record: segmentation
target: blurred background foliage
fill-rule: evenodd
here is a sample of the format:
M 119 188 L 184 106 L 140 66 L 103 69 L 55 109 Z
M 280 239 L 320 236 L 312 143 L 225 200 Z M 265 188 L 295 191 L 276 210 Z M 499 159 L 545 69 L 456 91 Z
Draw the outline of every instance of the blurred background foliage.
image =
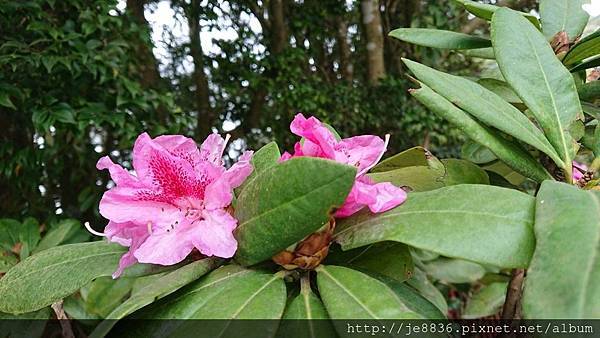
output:
M 233 137 L 228 154 L 232 159 L 244 148 L 255 149 L 273 139 L 289 150 L 295 137 L 289 133 L 289 122 L 298 111 L 314 115 L 336 127 L 344 137 L 360 134 L 392 135 L 389 154 L 417 145 L 427 146 L 438 156 L 457 156 L 463 140 L 458 132 L 408 97 L 410 82 L 399 59 L 404 56 L 450 72 L 467 75 L 482 71 L 482 65 L 456 53 L 417 47 L 386 37 L 389 30 L 400 27 L 425 27 L 486 34 L 487 25 L 469 17 L 452 2 L 445 0 L 303 0 L 173 0 L 169 1 L 117 0 L 7 0 L 0 3 L 0 216 L 21 220 L 30 215 L 44 224 L 55 224 L 59 219 L 74 218 L 100 229 L 106 224 L 97 211 L 98 199 L 110 183 L 106 173 L 97 171 L 94 166 L 99 157 L 106 155 L 130 169 L 130 150 L 137 135 L 146 130 L 151 134 L 176 133 L 194 137 L 200 142 L 210 132 L 230 133 Z M 166 7 L 179 30 L 153 25 L 147 18 Z M 536 5 L 534 1 L 497 1 L 525 11 Z M 234 38 L 221 38 L 219 32 L 234 32 Z M 202 47 L 207 38 L 212 46 L 209 51 Z M 157 31 L 161 31 L 160 39 L 152 38 Z

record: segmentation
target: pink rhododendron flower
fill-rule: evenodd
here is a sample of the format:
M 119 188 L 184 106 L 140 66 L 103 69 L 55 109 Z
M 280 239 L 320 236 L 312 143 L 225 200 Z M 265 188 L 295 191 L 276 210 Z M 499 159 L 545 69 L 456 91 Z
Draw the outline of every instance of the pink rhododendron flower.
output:
M 338 141 L 332 131 L 314 117 L 306 118 L 301 114 L 297 114 L 291 124 L 291 131 L 295 134 L 304 138 L 303 142 L 296 142 L 294 149 L 294 154 L 284 153 L 280 160 L 284 161 L 293 157 L 304 156 L 325 158 L 357 167 L 357 173 L 354 185 L 343 205 L 334 216 L 339 218 L 350 216 L 366 206 L 374 213 L 383 212 L 393 208 L 404 202 L 407 196 L 404 190 L 388 182 L 380 183 L 375 183 L 365 175 L 367 171 L 377 164 L 386 150 L 388 137 L 384 140 L 377 136 L 364 135 L 347 138 Z
M 154 139 L 145 133 L 139 136 L 134 145 L 133 158 L 134 175 L 112 162 L 108 156 L 101 158 L 97 164 L 97 169 L 108 169 L 116 186 L 105 192 L 100 202 L 100 214 L 111 221 L 106 226 L 104 235 L 111 241 L 129 247 L 129 252 L 122 256 L 118 268 L 112 277 L 117 278 L 125 268 L 137 262 L 170 265 L 180 262 L 195 248 L 207 256 L 232 257 L 237 249 L 237 243 L 232 233 L 238 222 L 225 210 L 232 202 L 234 188 L 238 187 L 252 171 L 250 160 L 253 152 L 245 152 L 231 168 L 226 169 L 221 157 L 227 142 L 217 134 L 210 135 L 199 148 L 192 139 L 177 135 L 160 136 Z
M 574 161 L 572 162 L 573 168 L 573 183 L 575 183 L 581 179 L 584 175 L 588 169 L 588 167 L 584 164 Z

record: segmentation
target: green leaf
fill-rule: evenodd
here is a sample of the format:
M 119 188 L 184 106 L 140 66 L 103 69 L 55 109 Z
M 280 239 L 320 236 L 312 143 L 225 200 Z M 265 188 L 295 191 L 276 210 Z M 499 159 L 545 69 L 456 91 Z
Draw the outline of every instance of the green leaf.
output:
M 388 171 L 369 174 L 367 176 L 376 182 L 389 182 L 398 187 L 407 187 L 412 191 L 425 191 L 434 190 L 443 187 L 444 185 L 442 181 L 445 173 L 444 171 L 436 170 L 427 166 L 414 166 Z
M 412 278 L 407 281 L 407 284 L 412 287 L 416 290 L 425 298 L 431 303 L 435 305 L 438 310 L 443 314 L 446 314 L 448 311 L 448 306 L 446 300 L 444 296 L 431 282 L 427 277 L 425 273 L 420 268 L 415 268 Z
M 483 78 L 476 81 L 481 85 L 487 89 L 493 92 L 504 99 L 506 101 L 512 104 L 521 104 L 522 102 L 518 96 L 513 90 L 506 82 L 492 78 Z
M 43 337 L 43 335 L 47 322 L 51 317 L 52 312 L 50 308 L 43 308 L 38 311 L 19 315 L 13 315 L 4 313 L 0 313 L 0 330 L 2 337 L 19 338 L 28 338 Z
M 455 32 L 435 29 L 417 28 L 399 28 L 390 32 L 388 35 L 399 40 L 422 46 L 445 49 L 450 49 L 457 50 L 482 48 L 491 47 L 491 43 L 488 39 Z
M 570 174 L 572 160 L 574 153 L 574 141 L 568 132 L 569 125 L 581 115 L 582 111 L 573 77 L 556 57 L 553 50 L 540 32 L 533 27 L 517 13 L 508 9 L 501 9 L 496 12 L 492 21 L 492 38 L 497 61 L 503 76 L 531 111 L 564 163 L 561 167 Z
M 589 60 L 587 60 L 569 69 L 570 73 L 577 73 L 577 72 L 591 68 L 594 68 L 600 66 L 600 57 L 596 57 Z
M 458 50 L 459 53 L 464 55 L 466 56 L 484 59 L 494 60 L 495 59 L 495 55 L 492 46 L 487 48 L 470 49 L 466 50 Z
M 28 257 L 33 249 L 34 249 L 40 240 L 40 234 L 38 221 L 34 218 L 30 217 L 25 219 L 21 225 L 20 229 L 19 238 L 19 242 L 22 244 L 20 252 L 20 259 L 22 260 Z
M 317 269 L 317 281 L 320 294 L 329 315 L 332 319 L 400 319 L 420 318 L 420 316 L 409 309 L 387 284 L 358 271 L 346 267 L 320 265 Z M 335 327 L 339 331 L 341 327 Z
M 293 298 L 286 307 L 280 327 L 277 333 L 277 337 L 308 337 L 313 338 L 320 337 L 327 338 L 336 336 L 334 329 L 330 321 L 326 310 L 320 299 L 312 292 L 308 275 L 302 277 L 300 293 Z
M 406 150 L 382 161 L 370 170 L 371 173 L 375 173 L 389 171 L 408 167 L 419 166 L 430 166 L 435 169 L 439 169 L 443 171 L 443 166 L 439 160 L 432 155 L 427 149 L 417 146 Z
M 294 158 L 266 169 L 247 185 L 238 198 L 235 215 L 239 222 L 234 234 L 238 241 L 236 260 L 244 265 L 251 265 L 267 259 L 322 227 L 322 225 L 329 221 L 333 210 L 342 205 L 354 182 L 356 172 L 355 168 L 319 158 L 300 157 Z
M 460 3 L 464 6 L 466 10 L 477 17 L 481 18 L 488 21 L 492 20 L 493 15 L 500 7 L 494 5 L 481 3 L 476 1 L 464 0 L 454 0 Z M 538 28 L 542 27 L 541 26 L 540 22 L 535 16 L 528 13 L 521 12 L 517 12 L 528 20 Z
M 396 295 L 407 308 L 424 318 L 431 319 L 445 319 L 446 317 L 437 307 L 411 287 L 406 284 L 394 279 L 388 278 L 388 277 L 371 273 L 367 273 L 371 276 L 381 281 L 391 288 Z
M 127 333 L 136 336 L 149 336 L 160 328 L 161 336 L 188 336 L 197 332 L 198 326 L 191 321 L 186 321 L 181 319 L 231 319 L 218 321 L 204 327 L 202 334 L 207 337 L 236 336 L 241 332 L 248 336 L 274 336 L 279 322 L 272 319 L 278 319 L 282 316 L 286 300 L 286 289 L 281 274 L 272 274 L 246 269 L 236 265 L 228 265 L 214 271 L 170 297 L 166 298 L 139 314 L 139 318 L 158 319 L 179 319 L 173 322 L 166 327 L 162 327 L 164 321 L 154 321 L 146 325 L 133 328 L 127 326 Z M 260 325 L 249 325 L 242 320 L 236 319 L 271 319 L 266 321 L 262 321 Z
M 16 257 L 9 252 L 2 252 L 0 249 L 0 274 L 5 273 L 12 267 L 17 264 L 18 261 L 17 257 Z
M 563 59 L 563 63 L 566 65 L 571 65 L 586 59 L 593 56 L 598 56 L 600 53 L 600 30 L 598 30 L 593 33 L 589 35 L 582 39 L 573 46 L 567 53 Z
M 383 242 L 347 251 L 340 251 L 329 254 L 327 258 L 327 264 L 341 265 L 359 269 L 366 272 L 374 272 L 379 274 L 402 282 L 410 278 L 414 270 L 414 266 L 410 252 L 407 246 L 403 244 L 395 242 Z
M 522 176 L 522 175 L 515 171 L 504 163 L 500 161 L 495 161 L 495 162 L 488 164 L 482 167 L 487 171 L 498 174 L 499 175 L 511 184 L 516 186 L 520 185 L 526 181 L 526 177 Z
M 593 81 L 584 84 L 580 87 L 578 91 L 579 97 L 582 101 L 594 102 L 596 100 L 600 99 L 600 81 Z
M 64 243 L 72 236 L 81 228 L 81 224 L 77 220 L 67 219 L 69 220 L 64 220 L 59 223 L 54 227 L 47 232 L 41 240 L 38 245 L 34 250 L 33 253 L 36 253 L 47 249 Z
M 472 283 L 477 281 L 485 275 L 486 271 L 481 265 L 471 262 L 458 259 L 438 258 L 440 259 L 425 263 L 423 266 L 426 273 L 434 279 L 447 283 L 453 283 L 457 284 L 464 283 Z
M 510 142 L 491 129 L 474 120 L 471 116 L 455 106 L 449 101 L 440 95 L 436 93 L 424 84 L 420 83 L 421 88 L 415 90 L 411 90 L 411 94 L 418 100 L 435 113 L 444 118 L 461 129 L 469 138 L 491 150 L 497 157 L 522 174 L 535 180 L 540 182 L 551 177 L 548 173 L 531 155 L 516 144 Z
M 497 94 L 474 82 L 464 78 L 448 74 L 407 59 L 403 59 L 404 62 L 417 78 L 434 91 L 487 125 L 494 127 L 544 152 L 556 162 L 562 164 L 562 161 L 544 135 L 527 117 Z
M 126 248 L 116 244 L 111 244 L 104 242 L 86 243 L 66 245 L 48 249 L 29 257 L 11 269 L 0 281 L 0 311 L 17 314 L 35 311 L 51 304 L 71 294 L 95 278 L 103 276 L 109 276 L 116 270 L 121 255 L 125 252 Z
M 17 109 L 12 102 L 8 93 L 0 93 L 0 105 L 5 107 L 10 108 L 14 110 L 18 110 Z
M 270 142 L 258 150 L 252 157 L 251 162 L 253 169 L 251 174 L 244 182 L 240 187 L 236 189 L 236 195 L 239 195 L 243 189 L 261 173 L 266 169 L 277 164 L 279 159 L 281 156 L 278 146 L 276 142 Z
M 443 178 L 443 182 L 445 186 L 448 186 L 460 184 L 489 184 L 489 178 L 486 172 L 478 166 L 468 161 L 456 159 L 443 159 L 442 162 L 446 168 L 446 172 Z
M 495 160 L 496 156 L 487 148 L 473 141 L 467 140 L 461 148 L 461 156 L 462 158 L 477 164 L 483 164 L 488 163 Z
M 131 291 L 133 284 L 133 278 L 122 278 L 114 279 L 110 276 L 97 278 L 88 285 L 88 292 L 85 297 L 86 309 L 87 312 L 98 315 L 99 317 L 104 318 L 113 310 L 122 303 L 124 299 L 128 296 Z
M 596 191 L 584 191 L 574 186 L 562 183 L 547 181 L 542 184 L 536 199 L 536 216 L 535 223 L 536 247 L 525 282 L 523 300 L 523 313 L 526 318 L 600 318 L 600 193 Z
M 383 241 L 396 241 L 443 255 L 506 268 L 527 266 L 532 255 L 535 243 L 532 229 L 534 206 L 534 198 L 518 191 L 498 187 L 482 185 L 457 185 L 428 192 L 419 192 L 411 193 L 403 204 L 389 211 L 374 215 L 366 212 L 338 221 L 335 239 L 345 250 Z
M 21 223 L 13 219 L 4 218 L 0 220 L 0 247 L 7 251 L 12 251 L 15 244 L 19 243 L 19 235 Z
M 467 302 L 466 307 L 462 315 L 462 319 L 475 319 L 490 316 L 498 313 L 501 309 L 505 300 L 505 297 L 508 283 L 502 282 L 496 282 L 483 286 L 473 294 L 471 298 Z
M 589 14 L 581 7 L 587 0 L 541 0 L 539 8 L 542 26 L 542 30 L 546 38 L 550 41 L 558 32 L 566 32 L 570 42 L 576 40 L 582 33 L 589 19 Z
M 182 287 L 196 280 L 216 267 L 221 260 L 208 258 L 193 262 L 173 271 L 159 277 L 149 284 L 133 293 L 132 296 L 113 310 L 106 316 L 106 320 L 99 324 L 89 338 L 105 336 L 112 327 L 116 324 L 115 320 L 119 320 L 130 314 L 155 301 L 171 294 Z
M 584 146 L 592 151 L 595 157 L 600 157 L 600 123 L 594 125 L 596 126 L 591 125 L 586 128 L 584 137 L 582 139 L 582 143 Z

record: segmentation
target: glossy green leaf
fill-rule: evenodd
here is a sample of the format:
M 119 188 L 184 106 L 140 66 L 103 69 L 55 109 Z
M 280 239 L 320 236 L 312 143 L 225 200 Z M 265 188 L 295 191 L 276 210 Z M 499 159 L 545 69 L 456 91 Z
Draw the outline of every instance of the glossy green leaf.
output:
M 496 282 L 483 286 L 475 292 L 467 302 L 465 309 L 462 315 L 462 319 L 474 319 L 481 318 L 493 315 L 497 313 L 501 310 L 504 303 L 507 289 L 507 282 Z
M 425 85 L 421 83 L 421 88 L 415 90 L 411 90 L 411 94 L 418 100 L 435 113 L 444 118 L 461 129 L 470 139 L 481 144 L 489 149 L 500 159 L 519 172 L 537 181 L 541 181 L 552 178 L 548 173 L 531 155 L 516 144 L 510 142 L 491 129 L 481 124 L 475 120 L 469 115 L 435 92 Z
M 327 264 L 340 265 L 358 269 L 362 271 L 373 272 L 402 282 L 411 277 L 414 267 L 411 254 L 407 246 L 403 244 L 395 242 L 383 242 L 347 251 L 331 252 L 327 258 Z
M 467 79 L 442 72 L 410 60 L 402 59 L 416 77 L 434 91 L 485 124 L 498 129 L 544 152 L 556 162 L 561 163 L 562 161 L 542 132 L 522 113 L 512 105 L 507 102 L 500 96 L 473 81 Z
M 534 209 L 534 198 L 518 191 L 486 185 L 457 185 L 428 192 L 411 193 L 403 204 L 389 211 L 374 215 L 366 212 L 338 221 L 335 239 L 345 250 L 383 241 L 396 241 L 443 255 L 501 267 L 526 267 L 532 255 L 535 243 L 532 226 Z
M 540 0 L 540 4 L 539 8 L 542 26 L 542 30 L 547 40 L 551 40 L 558 32 L 566 32 L 568 37 L 569 41 L 573 41 L 581 35 L 588 22 L 589 14 L 581 7 L 587 0 Z
M 427 166 L 415 166 L 369 174 L 367 176 L 376 182 L 389 182 L 399 187 L 407 187 L 412 191 L 427 191 L 437 189 L 444 186 L 443 179 L 445 172 L 444 170 L 437 170 Z
M 270 142 L 264 146 L 254 153 L 252 157 L 251 162 L 253 169 L 251 174 L 244 182 L 240 187 L 236 189 L 236 195 L 239 195 L 244 188 L 261 173 L 265 170 L 272 166 L 277 164 L 279 159 L 281 156 L 278 146 L 276 142 Z
M 406 284 L 394 279 L 389 278 L 385 276 L 368 273 L 371 276 L 385 283 L 396 295 L 405 306 L 410 310 L 427 319 L 444 319 L 447 317 L 438 308 L 423 296 L 418 293 L 415 289 Z
M 458 259 L 438 258 L 440 259 L 425 263 L 423 266 L 426 273 L 434 279 L 447 283 L 473 283 L 480 279 L 485 275 L 486 271 L 481 265 L 467 261 Z
M 371 173 L 376 173 L 399 169 L 408 167 L 421 166 L 429 166 L 435 169 L 443 170 L 443 166 L 439 160 L 432 155 L 427 149 L 417 146 L 401 152 L 382 161 L 370 170 Z
M 312 292 L 308 276 L 301 278 L 301 289 L 299 294 L 292 298 L 286 307 L 280 327 L 277 333 L 277 337 L 292 337 L 305 338 L 303 337 L 315 338 L 320 337 L 327 338 L 336 336 L 334 329 L 330 321 L 326 310 L 320 299 Z
M 213 269 L 219 264 L 220 260 L 216 259 L 209 258 L 193 262 L 171 272 L 165 274 L 155 279 L 149 284 L 133 292 L 131 297 L 117 307 L 106 316 L 107 319 L 98 325 L 90 337 L 102 337 L 116 324 L 115 320 L 121 319 L 130 314 L 155 301 L 171 294 L 182 287 L 196 280 Z
M 444 49 L 451 49 L 456 50 L 482 48 L 491 47 L 491 43 L 488 39 L 455 32 L 435 29 L 419 28 L 399 28 L 390 32 L 389 36 L 399 40 L 418 45 L 423 46 Z
M 573 77 L 556 57 L 553 50 L 540 32 L 514 11 L 507 9 L 503 9 L 496 12 L 492 21 L 492 38 L 498 64 L 506 80 L 529 108 L 544 131 L 548 139 L 564 162 L 564 169 L 570 172 L 571 164 L 574 153 L 574 141 L 568 133 L 568 129 L 572 122 L 582 115 L 582 111 Z
M 570 72 L 574 73 L 591 68 L 594 68 L 600 66 L 600 57 L 596 57 L 589 60 L 587 60 L 569 69 Z
M 203 327 L 203 335 L 210 337 L 235 336 L 242 332 L 248 336 L 273 336 L 277 330 L 278 322 L 274 320 L 282 316 L 286 301 L 286 289 L 281 274 L 272 274 L 243 268 L 236 265 L 228 265 L 215 270 L 198 281 L 186 287 L 170 297 L 165 298 L 141 313 L 137 317 L 151 319 L 231 319 L 218 321 Z M 127 334 L 148 337 L 183 336 L 196 335 L 198 327 L 193 321 L 177 320 L 163 327 L 164 321 L 156 321 L 133 329 L 127 327 Z M 267 321 L 262 321 L 256 326 L 245 324 L 245 321 L 236 319 L 272 319 Z
M 461 157 L 466 160 L 470 161 L 477 164 L 483 164 L 488 163 L 497 159 L 495 155 L 488 149 L 478 143 L 468 140 L 463 145 L 461 148 Z
M 119 245 L 102 242 L 93 242 L 91 243 L 71 244 L 48 249 L 29 257 L 11 269 L 0 281 L 0 311 L 17 314 L 35 311 L 51 304 L 73 293 L 96 277 L 109 276 L 116 270 L 121 255 L 125 252 L 126 248 Z
M 275 254 L 305 237 L 320 228 L 329 220 L 334 209 L 342 205 L 354 182 L 356 172 L 355 168 L 319 158 L 300 157 L 289 160 L 266 169 L 247 185 L 238 198 L 238 206 L 234 212 L 239 223 L 234 233 L 238 241 L 236 260 L 244 265 L 251 265 L 270 258 Z
M 495 11 L 501 8 L 497 6 L 489 4 L 485 4 L 480 2 L 467 0 L 455 0 L 463 5 L 467 11 L 476 16 L 485 20 L 490 21 Z M 539 21 L 535 16 L 528 13 L 518 12 L 521 15 L 527 19 L 533 24 L 540 29 L 541 25 Z
M 413 287 L 421 295 L 425 298 L 437 308 L 442 314 L 446 314 L 448 311 L 448 306 L 445 298 L 443 294 L 433 284 L 422 270 L 418 268 L 415 268 L 414 273 L 411 279 L 406 282 L 409 286 Z
M 402 319 L 419 318 L 420 316 L 411 310 L 399 299 L 391 288 L 382 282 L 361 272 L 346 267 L 320 265 L 317 269 L 317 281 L 320 294 L 329 315 L 332 319 Z
M 489 178 L 486 172 L 478 166 L 468 161 L 456 159 L 443 159 L 442 162 L 446 168 L 446 172 L 443 178 L 443 182 L 445 186 L 448 186 L 460 184 L 489 184 Z
M 526 318 L 600 318 L 600 191 L 584 191 L 574 186 L 562 183 L 547 181 L 542 184 L 536 199 L 536 217 L 535 222 L 536 248 L 525 282 L 523 300 L 523 313 Z
M 597 31 L 589 35 L 582 39 L 573 46 L 571 48 L 562 60 L 565 65 L 571 65 L 575 63 L 579 62 L 591 57 L 600 55 L 600 30 Z

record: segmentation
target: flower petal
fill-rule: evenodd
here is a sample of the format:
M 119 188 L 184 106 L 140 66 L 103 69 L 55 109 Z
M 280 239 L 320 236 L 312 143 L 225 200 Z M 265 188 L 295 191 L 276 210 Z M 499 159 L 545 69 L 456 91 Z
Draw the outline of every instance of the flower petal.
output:
M 207 186 L 205 194 L 205 208 L 209 210 L 224 208 L 231 204 L 233 197 L 233 189 L 241 185 L 244 181 L 252 172 L 253 168 L 250 162 L 253 153 L 247 150 L 231 168 L 226 171 L 215 181 Z
M 104 156 L 97 161 L 96 168 L 100 170 L 108 169 L 112 180 L 118 185 L 135 187 L 136 186 L 142 186 L 136 176 L 132 175 L 126 170 L 119 165 L 115 164 L 108 156 Z
M 137 258 L 134 256 L 134 252 L 137 251 L 141 244 L 148 238 L 149 234 L 146 232 L 139 231 L 136 235 L 132 237 L 131 241 L 131 245 L 128 252 L 123 255 L 120 260 L 118 268 L 112 275 L 113 279 L 117 278 L 123 273 L 124 269 L 138 262 Z
M 301 156 L 320 157 L 324 158 L 335 159 L 335 152 L 334 147 L 338 142 L 332 132 L 317 119 L 314 116 L 307 119 L 300 113 L 295 116 L 295 117 L 290 126 L 291 131 L 298 136 L 304 137 L 304 141 L 300 148 L 301 148 L 301 154 L 295 154 L 295 156 Z
M 344 139 L 336 145 L 336 161 L 358 167 L 357 174 L 360 175 L 378 162 L 382 155 L 386 150 L 386 145 L 384 140 L 377 136 L 369 135 L 362 135 Z
M 342 207 L 336 212 L 335 216 L 341 218 L 350 216 L 363 208 L 363 207 L 368 206 L 372 213 L 377 213 L 387 211 L 399 205 L 405 201 L 407 196 L 405 191 L 388 182 L 380 183 L 375 183 L 365 176 L 357 178 L 352 189 Z
M 208 256 L 215 256 L 224 258 L 228 258 L 232 257 L 237 249 L 237 242 L 233 235 L 233 231 L 237 225 L 237 220 L 223 209 L 207 211 L 204 214 L 205 218 L 194 230 L 193 242 L 195 247 L 202 253 Z
M 142 263 L 148 263 L 164 265 L 172 265 L 180 262 L 186 258 L 188 254 L 192 251 L 194 246 L 192 242 L 193 229 L 198 227 L 198 222 L 191 223 L 185 222 L 172 229 L 167 230 L 154 231 L 134 253 L 135 258 Z
M 207 161 L 219 166 L 223 165 L 222 157 L 225 149 L 226 141 L 218 134 L 215 133 L 208 136 L 202 144 L 200 150 L 200 155 L 203 161 Z
M 194 168 L 199 164 L 201 159 L 199 150 L 196 143 L 193 139 L 179 135 L 163 135 L 155 138 L 153 141 L 160 145 L 170 153 L 175 156 L 185 160 L 189 162 Z

